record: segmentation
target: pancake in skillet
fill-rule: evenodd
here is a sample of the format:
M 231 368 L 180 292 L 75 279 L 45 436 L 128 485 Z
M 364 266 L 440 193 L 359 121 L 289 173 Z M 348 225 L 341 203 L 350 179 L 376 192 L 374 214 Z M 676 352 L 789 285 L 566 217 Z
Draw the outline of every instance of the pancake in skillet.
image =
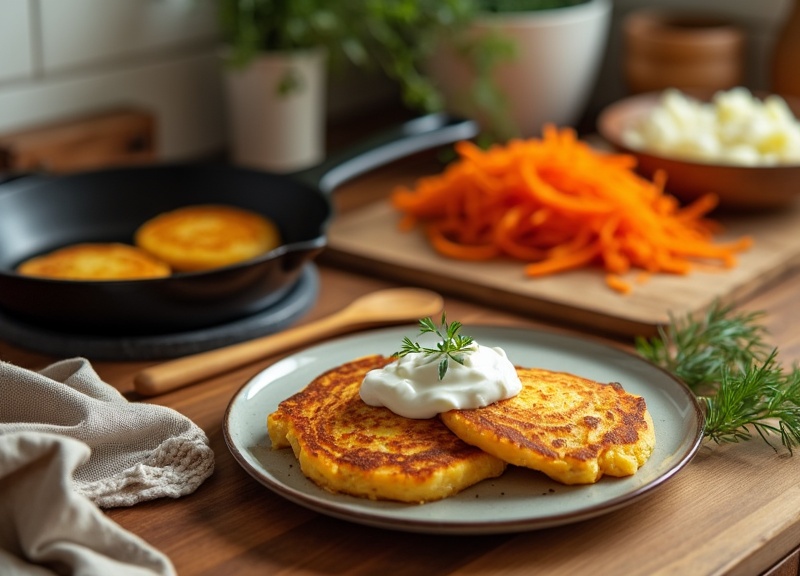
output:
M 359 390 L 363 378 L 369 370 L 381 368 L 393 359 L 375 355 L 359 359 L 332 369 L 313 380 L 305 389 L 284 401 L 267 419 L 268 432 L 274 449 L 291 447 L 299 461 L 302 472 L 318 485 L 332 492 L 348 494 L 371 499 L 421 503 L 448 497 L 484 479 L 499 476 L 505 470 L 505 464 L 499 459 L 461 441 L 445 427 L 439 419 L 408 419 L 397 415 L 385 408 L 369 406 L 360 399 Z
M 460 438 L 511 464 L 537 470 L 564 484 L 587 484 L 596 482 L 602 475 L 625 476 L 634 474 L 648 459 L 655 446 L 654 425 L 643 398 L 626 392 L 619 383 L 603 384 L 567 373 L 538 369 L 516 368 L 524 387 L 519 395 L 479 409 L 450 411 L 441 415 L 443 422 Z
M 135 244 L 167 263 L 176 271 L 200 271 L 224 266 L 254 258 L 275 248 L 281 243 L 278 229 L 272 221 L 254 212 L 224 205 L 194 205 L 163 213 L 143 223 L 135 233 Z
M 29 259 L 18 266 L 17 271 L 24 275 L 69 280 L 123 280 L 165 277 L 171 274 L 169 266 L 147 253 L 135 247 L 119 243 L 82 243 L 59 249 L 44 255 Z

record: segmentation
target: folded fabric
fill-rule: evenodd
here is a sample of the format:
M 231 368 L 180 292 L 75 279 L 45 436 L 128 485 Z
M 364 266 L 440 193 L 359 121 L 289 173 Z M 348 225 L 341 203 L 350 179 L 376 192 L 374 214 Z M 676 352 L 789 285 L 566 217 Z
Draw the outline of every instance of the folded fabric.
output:
M 104 515 L 97 506 L 74 490 L 70 478 L 74 469 L 89 458 L 88 445 L 73 439 L 41 432 L 20 432 L 0 436 L 0 562 L 0 572 L 5 576 L 75 575 L 88 576 L 171 576 L 176 573 L 169 560 L 161 553 L 139 538 L 125 530 Z
M 130 403 L 113 387 L 103 382 L 86 359 L 74 358 L 55 363 L 38 372 L 27 370 L 5 362 L 0 363 L 0 434 L 28 431 L 43 432 L 71 437 L 86 443 L 91 449 L 90 459 L 77 467 L 74 474 L 74 488 L 101 507 L 129 506 L 142 501 L 163 497 L 178 497 L 192 492 L 213 472 L 214 456 L 204 432 L 190 420 L 176 411 L 166 407 L 142 403 Z
M 169 408 L 152 404 L 128 402 L 115 388 L 103 382 L 86 359 L 74 358 L 58 362 L 37 372 L 0 361 L 0 574 L 52 574 L 144 576 L 175 574 L 173 567 L 165 556 L 109 519 L 97 507 L 126 506 L 161 497 L 175 498 L 191 493 L 214 471 L 214 456 L 205 433 L 188 418 Z

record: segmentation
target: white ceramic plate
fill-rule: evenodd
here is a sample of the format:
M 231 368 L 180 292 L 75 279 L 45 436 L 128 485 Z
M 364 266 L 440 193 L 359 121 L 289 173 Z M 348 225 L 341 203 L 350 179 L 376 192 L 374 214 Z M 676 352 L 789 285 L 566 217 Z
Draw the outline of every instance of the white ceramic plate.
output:
M 361 356 L 378 353 L 388 355 L 399 349 L 403 335 L 419 341 L 417 325 L 367 332 L 315 346 L 285 358 L 253 377 L 233 398 L 225 414 L 224 435 L 231 453 L 247 472 L 262 484 L 289 500 L 323 514 L 363 524 L 407 531 L 447 534 L 492 534 L 550 527 L 594 517 L 626 506 L 646 495 L 684 467 L 691 460 L 701 443 L 704 420 L 695 396 L 673 376 L 633 354 L 586 339 L 533 330 L 498 327 L 466 326 L 461 330 L 483 344 L 503 347 L 514 364 L 569 372 L 602 382 L 619 381 L 627 391 L 644 397 L 655 424 L 657 446 L 649 461 L 633 476 L 625 478 L 603 477 L 597 484 L 585 486 L 564 486 L 537 472 L 511 467 L 499 478 L 484 481 L 448 499 L 421 505 L 374 501 L 326 492 L 304 477 L 290 449 L 273 451 L 266 429 L 266 417 L 283 401 L 324 371 Z

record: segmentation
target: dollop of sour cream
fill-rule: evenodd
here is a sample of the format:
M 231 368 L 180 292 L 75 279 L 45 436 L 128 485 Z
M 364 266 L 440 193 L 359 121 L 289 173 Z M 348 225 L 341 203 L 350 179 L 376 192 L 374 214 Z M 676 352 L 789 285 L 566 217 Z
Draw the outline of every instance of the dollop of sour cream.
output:
M 410 353 L 380 369 L 376 369 L 367 373 L 360 387 L 360 396 L 365 403 L 374 406 L 383 406 L 400 416 L 416 419 L 430 418 L 452 409 L 470 409 L 479 408 L 516 395 L 520 392 L 522 385 L 514 366 L 509 360 L 504 350 L 496 347 L 486 347 L 474 342 L 464 353 L 464 365 L 450 358 L 448 370 L 440 381 L 437 369 L 442 358 L 439 354 Z

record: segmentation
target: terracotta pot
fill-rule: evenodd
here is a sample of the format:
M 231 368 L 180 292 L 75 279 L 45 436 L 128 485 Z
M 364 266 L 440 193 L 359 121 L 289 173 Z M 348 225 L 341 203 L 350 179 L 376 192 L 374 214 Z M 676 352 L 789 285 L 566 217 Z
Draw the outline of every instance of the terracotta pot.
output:
M 656 91 L 671 87 L 682 89 L 708 89 L 717 90 L 728 89 L 743 83 L 745 72 L 745 32 L 732 23 L 717 18 L 698 14 L 644 9 L 632 12 L 623 20 L 624 58 L 624 74 L 629 90 L 634 93 Z

